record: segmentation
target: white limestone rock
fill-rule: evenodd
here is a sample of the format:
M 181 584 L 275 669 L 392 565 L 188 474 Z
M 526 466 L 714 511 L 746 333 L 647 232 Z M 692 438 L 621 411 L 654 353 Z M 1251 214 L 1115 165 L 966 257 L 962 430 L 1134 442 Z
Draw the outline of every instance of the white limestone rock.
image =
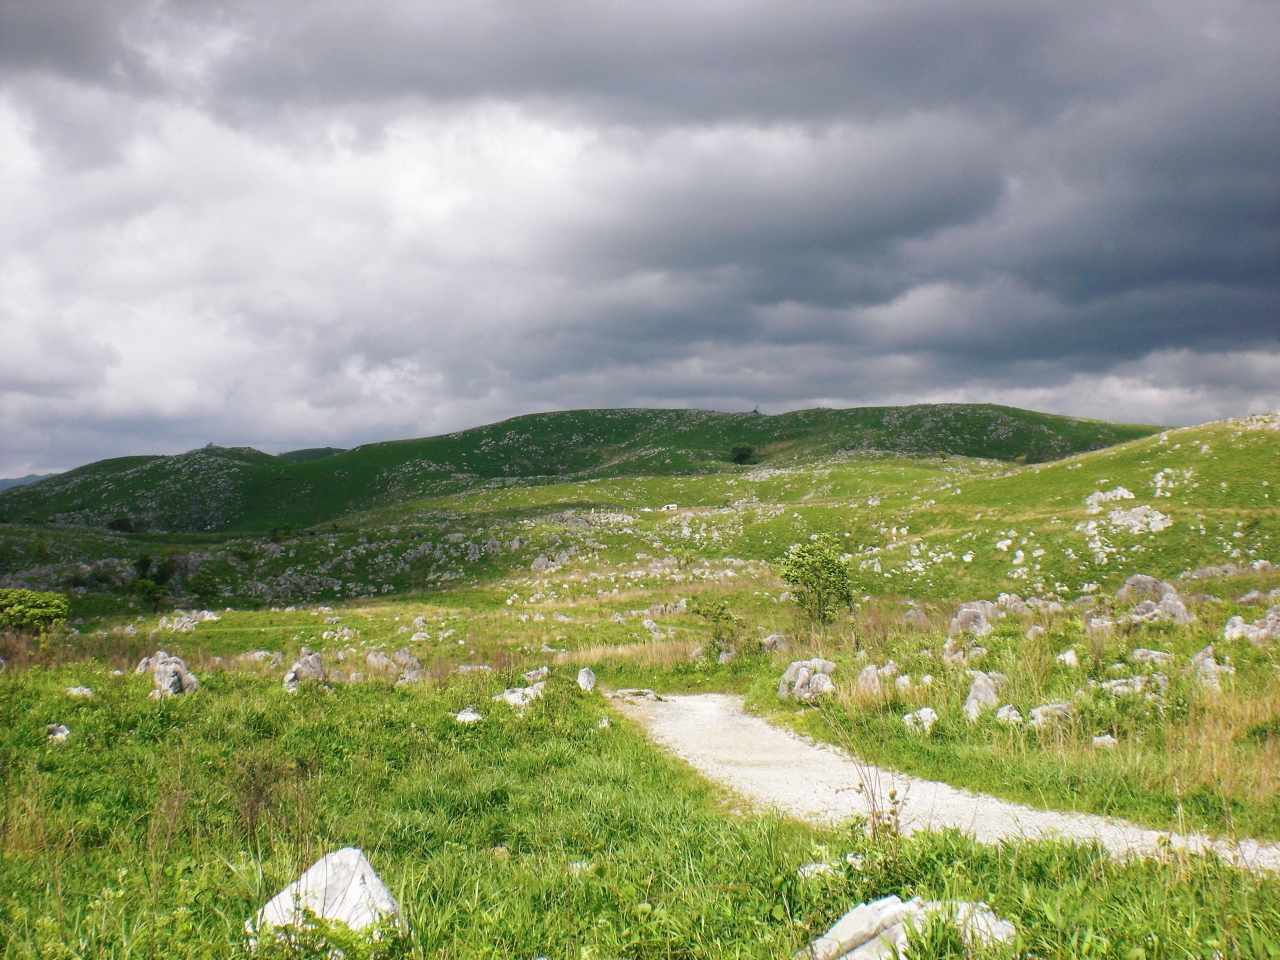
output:
M 503 693 L 492 697 L 496 701 L 502 701 L 507 703 L 515 709 L 517 713 L 522 713 L 525 707 L 534 701 L 542 697 L 545 686 L 545 681 L 533 683 L 530 687 L 516 688 L 508 688 Z
M 66 688 L 66 694 L 72 697 L 88 699 L 94 696 L 92 689 L 86 686 L 73 686 Z
M 594 690 L 596 683 L 596 676 L 592 670 L 588 667 L 584 667 L 579 670 L 577 677 L 577 685 L 585 692 L 590 693 Z
M 311 680 L 323 681 L 325 677 L 323 663 L 319 654 L 312 652 L 304 647 L 301 652 L 301 656 L 292 666 L 283 679 L 282 683 L 285 690 L 291 693 L 296 692 L 301 682 Z
M 1018 726 L 1023 722 L 1023 718 L 1017 709 L 1012 705 L 1004 705 L 997 710 L 995 719 L 1000 723 L 1011 726 Z
M 1192 668 L 1195 679 L 1205 690 L 1212 692 L 1218 692 L 1221 688 L 1219 677 L 1223 675 L 1231 675 L 1235 673 L 1235 668 L 1224 663 L 1220 663 L 1215 660 L 1212 644 L 1195 655 L 1192 660 Z
M 1061 665 L 1073 669 L 1079 667 L 1079 659 L 1074 649 L 1069 649 L 1057 655 L 1056 662 Z
M 179 696 L 193 692 L 199 688 L 198 680 L 188 669 L 185 663 L 181 658 L 169 655 L 163 651 L 158 651 L 151 659 L 155 689 L 160 697 Z
M 1044 627 L 1038 624 L 1030 627 L 1025 634 L 1025 639 L 1031 641 L 1036 640 L 1046 632 Z
M 1103 734 L 1092 738 L 1092 747 L 1095 749 L 1114 749 L 1117 745 L 1118 741 L 1112 734 Z
M 982 610 L 965 603 L 960 609 L 954 618 L 950 621 L 948 633 L 949 637 L 955 637 L 965 633 L 969 633 L 977 637 L 986 637 L 991 631 L 991 627 L 987 617 Z
M 357 931 L 391 918 L 400 919 L 399 905 L 378 877 L 361 850 L 349 847 L 328 854 L 280 892 L 246 926 L 251 934 L 275 927 L 300 926 L 304 921 L 304 910 L 309 910 L 319 919 L 342 924 Z
M 1030 726 L 1037 729 L 1042 729 L 1052 726 L 1061 720 L 1071 718 L 1071 707 L 1068 702 L 1058 701 L 1036 707 L 1031 710 Z
M 967 719 L 972 723 L 976 722 L 985 710 L 994 709 L 999 705 L 995 683 L 986 674 L 978 673 L 974 678 L 962 709 Z
M 70 731 L 64 724 L 52 723 L 46 726 L 48 739 L 57 742 L 65 742 L 69 735 Z
M 458 723 L 465 724 L 470 724 L 481 721 L 482 717 L 474 708 L 469 706 L 455 715 L 455 719 Z
M 1130 653 L 1130 660 L 1134 663 L 1149 663 L 1155 665 L 1166 665 L 1172 663 L 1173 657 L 1172 653 L 1141 648 L 1137 648 Z
M 926 630 L 929 626 L 929 619 L 925 612 L 916 608 L 911 608 L 904 612 L 902 619 L 902 623 L 917 630 Z
M 938 718 L 938 713 L 926 705 L 913 712 L 904 715 L 904 723 L 907 729 L 928 735 Z
M 855 682 L 855 691 L 862 696 L 872 697 L 881 695 L 881 678 L 878 668 L 873 664 L 868 664 L 860 672 Z
M 955 924 L 968 947 L 989 947 L 997 943 L 1011 943 L 1017 931 L 1011 922 L 1000 919 L 984 902 L 938 901 L 924 902 L 917 898 L 904 902 L 892 895 L 870 903 L 860 904 L 848 912 L 825 934 L 796 954 L 794 960 L 870 960 L 905 955 L 908 943 L 908 924 L 918 930 L 932 917 Z
M 813 678 L 817 675 L 825 675 L 829 679 L 825 682 L 819 682 L 818 686 L 824 692 L 831 692 L 835 686 L 830 685 L 829 676 L 835 668 L 835 663 L 819 658 L 814 658 L 807 661 L 794 661 L 788 667 L 779 683 L 778 696 L 782 699 L 792 698 L 803 701 L 811 699 L 815 695 L 812 688 Z

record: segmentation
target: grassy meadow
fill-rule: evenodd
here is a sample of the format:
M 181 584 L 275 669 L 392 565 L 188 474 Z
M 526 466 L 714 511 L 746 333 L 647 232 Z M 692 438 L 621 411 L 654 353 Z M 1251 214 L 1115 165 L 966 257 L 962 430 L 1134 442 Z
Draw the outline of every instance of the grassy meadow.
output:
M 6 635 L 0 679 L 0 957 L 244 956 L 246 919 L 326 850 L 359 845 L 404 907 L 408 932 L 343 946 L 347 955 L 529 958 L 788 957 L 855 903 L 890 893 L 985 900 L 1019 927 L 1012 953 L 1030 957 L 1274 956 L 1280 954 L 1280 885 L 1195 857 L 1115 864 L 1097 850 L 1044 843 L 981 848 L 956 835 L 899 837 L 815 828 L 744 807 L 645 741 L 642 732 L 572 680 L 588 664 L 605 690 L 637 685 L 665 692 L 734 691 L 770 720 L 898 770 L 1038 806 L 1110 814 L 1158 828 L 1280 840 L 1280 678 L 1273 648 L 1222 638 L 1229 617 L 1257 621 L 1280 597 L 1240 603 L 1247 593 L 1280 590 L 1280 570 L 1192 576 L 1199 568 L 1280 559 L 1280 518 L 1269 494 L 1280 475 L 1280 434 L 1272 417 L 1113 437 L 1120 445 L 1088 451 L 1105 430 L 1086 422 L 1063 459 L 961 447 L 962 429 L 926 450 L 881 451 L 818 444 L 821 431 L 801 418 L 761 462 L 733 466 L 710 455 L 743 435 L 742 423 L 701 425 L 700 440 L 639 443 L 630 467 L 572 464 L 598 475 L 457 482 L 458 489 L 366 498 L 305 527 L 301 520 L 202 532 L 132 532 L 31 517 L 0 525 L 0 570 L 10 582 L 69 593 L 72 622 L 41 637 Z M 774 570 L 782 553 L 820 533 L 843 541 L 857 596 L 854 608 L 830 625 L 806 621 Z M 940 656 L 957 605 L 1004 594 L 1041 600 L 1040 609 L 993 619 L 982 657 L 950 666 Z M 1071 702 L 1071 718 L 1042 730 L 962 716 L 971 668 L 1003 674 L 999 700 L 1022 713 L 1051 700 Z M 1135 572 L 1175 583 L 1195 622 L 1135 623 L 1113 594 Z M 835 695 L 811 707 L 777 699 L 777 681 L 789 661 L 818 654 L 835 661 Z M 133 665 L 159 648 L 183 656 L 202 682 L 195 694 L 156 702 Z M 283 691 L 280 677 L 305 645 L 330 667 L 371 677 Z M 129 589 L 140 553 L 169 562 L 168 600 L 156 611 Z M 419 682 L 394 686 L 365 667 L 369 652 L 405 649 L 423 664 Z M 491 698 L 542 665 L 551 669 L 546 695 L 520 714 Z M 855 688 L 859 671 L 891 661 L 913 682 L 869 696 Z M 1207 646 L 1232 670 L 1213 691 L 1198 681 L 1191 659 Z M 797 867 L 853 852 L 863 865 L 802 882 Z M 214 609 L 220 618 L 179 633 L 167 627 L 175 606 Z M 719 639 L 695 608 L 723 601 L 740 621 Z M 929 737 L 907 731 L 902 715 L 927 704 L 940 715 Z M 705 450 L 667 473 L 654 469 L 652 449 Z M 322 956 L 327 947 L 261 944 L 258 951 Z M 1115 621 L 1109 636 L 1086 631 L 1087 612 Z M 1139 647 L 1171 655 L 1159 666 L 1131 662 Z M 237 657 L 256 650 L 282 654 L 277 668 Z M 947 956 L 947 938 L 931 937 L 916 955 Z M 787 651 L 762 651 L 760 638 L 786 632 Z M 1146 686 L 1135 696 L 1106 687 L 1138 676 Z M 485 718 L 469 726 L 453 719 L 466 706 Z M 60 744 L 45 733 L 56 722 L 71 730 Z M 304 463 L 332 468 L 351 452 Z

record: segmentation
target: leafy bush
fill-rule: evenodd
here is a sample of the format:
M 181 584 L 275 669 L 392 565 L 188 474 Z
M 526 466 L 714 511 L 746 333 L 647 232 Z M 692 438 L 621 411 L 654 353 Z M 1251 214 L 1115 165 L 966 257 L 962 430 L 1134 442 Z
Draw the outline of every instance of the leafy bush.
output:
M 847 565 L 842 558 L 842 545 L 832 536 L 823 534 L 817 536 L 808 543 L 795 546 L 782 558 L 778 566 L 779 576 L 784 582 L 797 588 L 797 602 L 811 617 L 822 623 L 830 622 L 852 604 L 852 579 Z
M 757 449 L 754 445 L 744 442 L 740 442 L 735 444 L 731 447 L 730 454 L 732 462 L 743 465 L 751 463 L 755 461 L 757 453 Z
M 0 589 L 0 627 L 21 630 L 39 630 L 65 621 L 69 613 L 69 601 L 61 593 L 43 592 L 21 589 Z

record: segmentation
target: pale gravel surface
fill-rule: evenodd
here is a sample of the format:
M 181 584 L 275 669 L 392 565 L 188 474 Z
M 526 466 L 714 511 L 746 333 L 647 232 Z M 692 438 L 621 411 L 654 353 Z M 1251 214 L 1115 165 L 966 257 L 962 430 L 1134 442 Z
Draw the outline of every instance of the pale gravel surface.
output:
M 706 776 L 763 807 L 770 807 L 797 818 L 831 824 L 869 813 L 868 795 L 875 795 L 881 810 L 888 808 L 887 794 L 894 789 L 901 800 L 900 817 L 903 832 L 954 827 L 988 845 L 1007 839 L 1067 838 L 1080 841 L 1098 840 L 1114 857 L 1157 856 L 1168 847 L 1196 852 L 1214 851 L 1227 860 L 1254 870 L 1280 871 L 1280 845 L 1252 840 L 1216 841 L 1202 835 L 1164 832 L 1097 815 L 1042 810 L 865 765 L 834 748 L 817 745 L 745 712 L 741 698 L 717 694 L 667 696 L 660 702 L 616 703 L 624 714 L 644 724 L 650 736 Z

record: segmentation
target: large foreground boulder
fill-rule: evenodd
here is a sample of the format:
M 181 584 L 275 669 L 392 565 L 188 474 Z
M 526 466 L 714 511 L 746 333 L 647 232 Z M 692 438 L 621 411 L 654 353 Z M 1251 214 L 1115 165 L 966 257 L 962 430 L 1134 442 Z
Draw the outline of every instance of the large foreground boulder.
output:
M 836 665 L 832 662 L 817 657 L 807 661 L 794 661 L 788 667 L 779 683 L 778 696 L 782 699 L 792 698 L 803 701 L 809 700 L 816 696 L 834 692 L 834 685 L 829 677 Z
M 400 917 L 399 905 L 378 877 L 360 849 L 348 847 L 328 854 L 312 866 L 296 881 L 288 885 L 268 903 L 248 925 L 251 933 L 273 927 L 300 926 L 304 921 L 304 910 L 310 910 L 317 918 L 344 924 L 352 930 L 359 930 L 387 919 Z
M 155 688 L 150 695 L 154 698 L 183 695 L 193 692 L 199 688 L 198 679 L 188 669 L 183 659 L 159 650 L 154 655 L 144 658 L 135 669 L 136 674 L 152 673 Z
M 1011 922 L 1000 919 L 985 903 L 961 901 L 922 901 L 919 897 L 905 902 L 893 894 L 873 902 L 860 904 L 848 912 L 826 933 L 796 954 L 794 960 L 868 960 L 906 954 L 908 923 L 919 931 L 931 917 L 956 924 L 966 945 L 985 947 L 1013 941 L 1017 930 Z
M 283 685 L 285 690 L 292 693 L 297 690 L 301 682 L 308 680 L 324 681 L 325 675 L 322 659 L 319 654 L 312 652 L 304 647 L 301 652 L 301 656 L 292 666 L 283 679 Z

